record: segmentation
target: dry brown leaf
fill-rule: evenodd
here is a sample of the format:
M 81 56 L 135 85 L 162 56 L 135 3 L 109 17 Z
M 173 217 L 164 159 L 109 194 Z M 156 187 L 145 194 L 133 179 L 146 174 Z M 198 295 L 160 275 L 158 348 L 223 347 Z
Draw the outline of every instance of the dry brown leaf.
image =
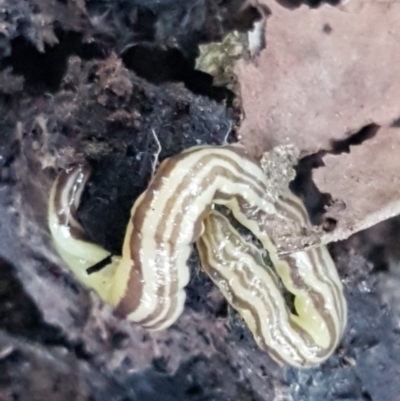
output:
M 320 190 L 330 194 L 333 198 L 334 203 L 328 210 L 326 215 L 336 220 L 337 225 L 334 231 L 328 234 L 324 238 L 326 242 L 344 239 L 357 232 L 396 215 L 400 213 L 400 128 L 380 128 L 375 137 L 365 142 L 360 146 L 352 146 L 349 154 L 327 155 L 323 158 L 325 166 L 314 170 L 313 178 Z
M 265 33 L 267 46 L 255 60 L 238 62 L 237 71 L 240 83 L 244 112 L 244 120 L 240 129 L 241 141 L 258 156 L 265 150 L 280 144 L 295 144 L 306 154 L 329 148 L 332 139 L 342 139 L 372 122 L 381 125 L 388 124 L 400 115 L 400 54 L 399 50 L 400 34 L 400 2 L 351 1 L 340 9 L 326 4 L 314 9 L 304 5 L 295 10 L 286 8 L 274 1 L 260 0 L 261 3 L 269 7 L 272 13 L 268 19 Z

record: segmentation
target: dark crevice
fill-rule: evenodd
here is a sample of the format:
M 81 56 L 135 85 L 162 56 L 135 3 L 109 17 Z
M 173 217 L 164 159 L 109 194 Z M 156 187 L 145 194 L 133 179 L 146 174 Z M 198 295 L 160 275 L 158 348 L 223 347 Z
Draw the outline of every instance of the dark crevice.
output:
M 400 242 L 398 234 L 400 226 L 400 220 L 398 216 L 384 221 L 368 229 L 362 231 L 357 234 L 358 239 L 362 253 L 367 260 L 371 262 L 374 267 L 372 273 L 390 272 L 391 268 L 391 263 L 393 260 L 400 261 Z
M 3 120 L 0 130 L 0 172 L 2 168 L 6 168 L 10 167 L 17 156 L 19 152 L 19 142 L 15 139 L 10 139 L 8 133 L 12 131 L 14 125 L 10 122 L 4 122 Z
M 305 157 L 299 161 L 296 171 L 296 178 L 291 182 L 290 187 L 293 192 L 302 198 L 309 213 L 310 219 L 313 224 L 322 225 L 325 231 L 332 231 L 336 225 L 336 220 L 324 216 L 325 210 L 332 202 L 331 194 L 321 193 L 315 184 L 312 179 L 312 170 L 319 167 L 324 166 L 323 158 L 327 153 L 337 155 L 344 153 L 350 153 L 351 147 L 359 145 L 375 136 L 380 126 L 374 123 L 371 123 L 345 139 L 341 140 L 331 140 L 331 151 L 321 151 L 315 154 Z
M 308 211 L 312 223 L 318 225 L 322 223 L 322 218 L 326 204 L 329 202 L 328 195 L 321 193 L 315 184 L 312 179 L 312 169 L 320 167 L 324 165 L 322 159 L 326 152 L 318 152 L 318 153 L 305 157 L 299 161 L 296 170 L 296 176 L 290 185 L 290 189 L 296 194 L 302 198 Z
M 373 399 L 369 392 L 365 390 L 365 391 L 362 392 L 362 394 L 364 401 L 373 401 Z
M 389 269 L 387 253 L 389 247 L 382 245 L 377 245 L 371 247 L 368 251 L 365 256 L 367 260 L 371 262 L 374 267 L 373 273 L 379 273 L 383 272 L 388 273 Z M 365 243 L 370 243 L 369 241 Z
M 166 33 L 158 32 L 161 17 L 166 10 L 155 2 L 144 5 L 134 5 L 127 2 L 118 3 L 115 10 L 108 12 L 107 7 L 99 8 L 90 21 L 94 41 L 90 43 L 83 43 L 83 34 L 56 28 L 55 33 L 59 43 L 53 46 L 45 45 L 43 54 L 26 38 L 19 36 L 11 42 L 12 53 L 3 60 L 0 69 L 11 66 L 15 74 L 23 76 L 25 80 L 24 88 L 29 94 L 37 95 L 45 92 L 56 93 L 66 72 L 68 56 L 75 54 L 86 60 L 96 58 L 106 58 L 110 48 L 117 46 L 125 65 L 138 75 L 155 84 L 161 84 L 167 82 L 183 82 L 188 89 L 196 94 L 207 96 L 218 102 L 226 101 L 227 105 L 231 106 L 235 97 L 233 92 L 226 88 L 213 85 L 213 76 L 195 69 L 195 60 L 198 55 L 198 44 L 207 42 L 220 40 L 223 35 L 234 29 L 244 32 L 252 28 L 253 23 L 263 17 L 257 7 L 247 5 L 241 0 L 236 2 L 218 5 L 216 12 L 221 13 L 219 33 L 210 31 L 207 36 L 203 30 L 194 30 L 188 35 L 177 34 L 175 47 L 169 47 L 165 42 Z M 115 31 L 121 31 L 119 42 L 115 43 Z M 122 19 L 115 19 L 116 10 Z M 120 13 L 120 8 L 126 8 L 126 12 Z
M 177 19 L 175 46 L 165 43 L 166 32 L 159 32 L 160 21 L 156 18 L 162 19 L 163 11 L 154 11 L 157 7 L 152 3 L 145 7 L 139 6 L 126 9 L 126 21 L 119 21 L 124 26 L 131 27 L 123 41 L 121 56 L 126 66 L 139 76 L 157 85 L 168 82 L 183 82 L 188 89 L 196 94 L 206 96 L 218 102 L 226 101 L 229 108 L 232 104 L 235 96 L 232 91 L 224 87 L 213 85 L 213 77 L 206 73 L 195 69 L 195 61 L 199 54 L 198 46 L 201 44 L 220 41 L 225 34 L 234 30 L 246 32 L 252 29 L 254 23 L 270 13 L 266 7 L 255 7 L 242 0 L 222 1 L 216 6 L 214 11 L 220 18 L 215 17 L 219 24 L 219 29 L 214 32 L 211 26 L 204 30 L 189 29 L 190 34 L 178 34 L 183 27 L 185 18 Z M 194 6 L 192 12 L 196 13 Z M 190 11 L 186 10 L 190 16 Z
M 12 335 L 18 336 L 47 345 L 56 345 L 67 346 L 68 344 L 63 334 L 59 329 L 44 322 L 42 318 L 41 314 L 33 300 L 28 296 L 20 282 L 16 276 L 14 268 L 8 261 L 0 258 L 0 269 L 1 273 L 0 284 L 0 329 L 1 329 Z
M 311 8 L 317 8 L 324 4 L 328 4 L 332 6 L 336 6 L 340 4 L 342 0 L 276 0 L 278 3 L 285 7 L 290 9 L 294 9 L 299 7 L 304 4 Z
M 357 132 L 351 135 L 347 138 L 342 140 L 332 140 L 331 143 L 332 150 L 329 153 L 337 155 L 343 153 L 350 153 L 350 147 L 362 144 L 365 140 L 371 139 L 375 136 L 380 127 L 380 126 L 374 123 L 370 123 L 372 124 L 367 125 L 361 129 Z
M 155 84 L 160 84 L 168 82 L 183 82 L 188 89 L 196 94 L 207 96 L 219 102 L 226 100 L 228 104 L 231 104 L 234 98 L 234 93 L 227 88 L 221 87 L 213 86 L 213 77 L 206 73 L 196 70 L 194 60 L 187 60 L 179 49 L 164 49 L 156 48 L 144 45 L 136 45 L 126 50 L 121 56 L 127 68 L 131 69 L 139 76 Z
M 193 64 L 186 60 L 182 54 L 178 49 L 168 49 L 166 50 L 143 45 L 137 45 L 130 48 L 122 54 L 122 58 L 126 66 L 134 71 L 138 75 L 156 84 L 159 84 L 170 81 L 187 81 L 193 73 Z M 193 78 L 198 80 L 198 85 L 209 86 L 212 84 L 212 77 L 202 72 L 197 72 Z
M 235 30 L 243 33 L 253 29 L 254 23 L 259 21 L 271 14 L 270 10 L 266 5 L 262 4 L 258 4 L 255 6 L 250 5 L 248 1 L 241 2 L 241 4 L 235 4 L 233 0 L 230 5 L 230 9 L 231 17 L 226 19 L 224 22 L 224 28 L 228 31 L 233 31 Z
M 42 344 L 46 346 L 52 346 L 63 347 L 75 354 L 77 358 L 87 361 L 91 359 L 91 355 L 87 351 L 84 343 L 78 341 L 70 342 L 60 328 L 54 326 L 47 323 L 43 320 L 42 315 L 35 303 L 25 291 L 22 285 L 16 276 L 14 267 L 6 260 L 0 257 L 0 269 L 1 273 L 0 284 L 0 329 L 11 335 L 26 339 L 30 341 Z
M 86 44 L 82 42 L 82 35 L 75 32 L 67 32 L 57 28 L 56 33 L 59 43 L 53 46 L 45 45 L 45 50 L 42 54 L 28 41 L 22 37 L 18 37 L 12 41 L 12 51 L 11 55 L 3 60 L 2 65 L 5 67 L 11 66 L 15 75 L 21 75 L 25 78 L 24 90 L 33 95 L 45 92 L 55 93 L 59 88 L 67 67 L 67 60 L 70 55 L 75 54 L 85 60 L 96 58 L 105 58 L 105 51 L 96 43 Z
M 78 342 L 74 344 L 68 344 L 67 343 L 66 348 L 70 350 L 74 353 L 77 358 L 85 361 L 88 362 L 92 359 L 92 355 L 86 350 L 86 345 L 82 342 Z

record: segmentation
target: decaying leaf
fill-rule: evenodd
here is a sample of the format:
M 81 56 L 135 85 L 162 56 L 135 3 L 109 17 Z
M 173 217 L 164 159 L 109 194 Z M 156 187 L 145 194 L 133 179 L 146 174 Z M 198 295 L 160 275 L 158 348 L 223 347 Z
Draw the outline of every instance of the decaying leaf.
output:
M 302 155 L 309 155 L 319 151 L 333 151 L 335 141 L 344 140 L 370 123 L 387 128 L 400 114 L 400 104 L 398 95 L 400 88 L 400 54 L 397 49 L 400 38 L 400 27 L 397 22 L 400 16 L 400 2 L 366 2 L 359 0 L 350 1 L 338 7 L 324 4 L 314 10 L 304 5 L 297 8 L 287 8 L 277 2 L 261 0 L 261 4 L 268 6 L 272 13 L 266 22 L 265 35 L 267 46 L 258 56 L 249 61 L 241 60 L 237 65 L 244 112 L 244 120 L 240 129 L 240 140 L 258 157 L 263 150 L 284 144 L 293 144 L 299 148 Z M 397 186 L 400 161 L 398 154 L 400 143 L 398 129 L 382 128 L 373 140 L 366 141 L 357 147 L 351 147 L 350 154 L 328 155 L 324 158 L 326 166 L 315 171 L 314 177 L 320 191 L 331 195 L 334 201 L 326 215 L 337 226 L 332 233 L 326 234 L 325 241 L 343 239 L 360 230 L 400 213 L 400 191 Z
M 327 211 L 327 216 L 338 222 L 334 231 L 326 235 L 325 239 L 328 241 L 345 239 L 353 233 L 370 227 L 378 222 L 388 219 L 400 213 L 400 129 L 396 127 L 379 129 L 375 137 L 365 142 L 360 146 L 352 146 L 350 152 L 337 155 L 326 155 L 323 159 L 325 166 L 314 170 L 313 177 L 319 189 L 323 192 L 328 192 L 332 197 L 333 202 Z
M 280 144 L 295 144 L 305 153 L 309 154 L 322 149 L 329 149 L 332 139 L 342 139 L 372 122 L 381 125 L 389 123 L 400 115 L 400 104 L 398 95 L 400 88 L 400 54 L 397 49 L 400 38 L 400 2 L 378 2 L 355 0 L 349 3 L 359 5 L 341 9 L 325 4 L 314 10 L 304 5 L 295 10 L 287 8 L 273 1 L 261 0 L 271 11 L 265 30 L 267 47 L 252 61 L 241 61 L 237 67 L 244 111 L 244 120 L 240 130 L 241 141 L 258 155 L 264 150 Z

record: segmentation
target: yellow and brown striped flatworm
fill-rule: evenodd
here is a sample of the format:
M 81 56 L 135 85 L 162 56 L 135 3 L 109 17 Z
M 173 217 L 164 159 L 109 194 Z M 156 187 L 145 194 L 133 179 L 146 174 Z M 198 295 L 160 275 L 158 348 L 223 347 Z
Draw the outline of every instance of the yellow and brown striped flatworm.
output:
M 107 256 L 107 252 L 85 240 L 83 230 L 76 218 L 76 212 L 82 190 L 90 173 L 87 167 L 82 165 L 60 173 L 53 186 L 50 197 L 49 218 L 52 235 L 61 255 L 82 282 L 97 292 L 103 300 L 114 307 L 117 315 L 137 323 L 150 330 L 161 330 L 173 324 L 183 311 L 185 299 L 185 288 L 189 280 L 187 261 L 192 250 L 192 244 L 197 242 L 203 268 L 221 290 L 231 305 L 240 313 L 260 347 L 267 350 L 275 360 L 299 367 L 307 367 L 320 363 L 332 353 L 340 340 L 346 323 L 347 309 L 337 271 L 325 246 L 320 245 L 306 251 L 300 251 L 284 256 L 278 254 L 277 245 L 271 240 L 275 216 L 292 221 L 300 227 L 308 228 L 310 224 L 303 203 L 289 191 L 273 201 L 267 195 L 268 179 L 258 164 L 250 158 L 240 144 L 216 147 L 208 146 L 191 148 L 162 162 L 146 190 L 133 205 L 121 256 L 100 272 L 88 274 L 85 268 Z M 279 281 L 273 270 L 263 264 L 260 251 L 242 238 L 225 217 L 213 210 L 215 204 L 226 205 L 232 212 L 234 217 L 257 237 L 268 252 L 277 274 L 287 290 L 293 294 L 296 313 L 291 313 L 279 289 Z

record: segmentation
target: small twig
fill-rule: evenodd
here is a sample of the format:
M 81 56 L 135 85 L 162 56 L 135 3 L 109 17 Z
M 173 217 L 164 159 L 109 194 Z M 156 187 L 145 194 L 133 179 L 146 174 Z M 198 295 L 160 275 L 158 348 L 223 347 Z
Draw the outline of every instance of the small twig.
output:
M 109 264 L 111 263 L 112 259 L 112 255 L 110 255 L 108 256 L 94 265 L 86 269 L 87 274 L 89 274 L 89 275 L 97 272 L 101 270 Z

